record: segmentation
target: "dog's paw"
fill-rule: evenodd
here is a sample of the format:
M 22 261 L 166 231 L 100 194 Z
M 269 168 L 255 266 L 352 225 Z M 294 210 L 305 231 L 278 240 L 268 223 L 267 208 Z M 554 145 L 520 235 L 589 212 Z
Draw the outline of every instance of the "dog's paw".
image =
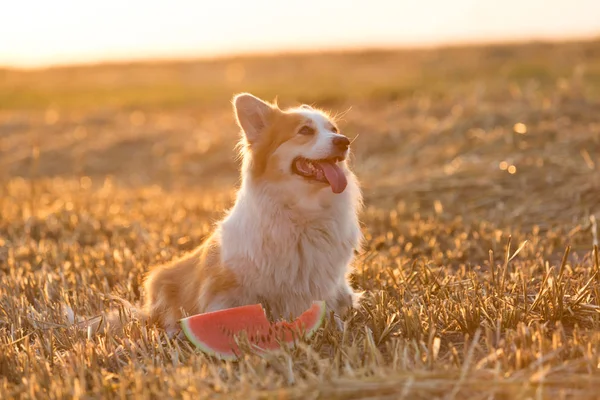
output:
M 75 322 L 75 314 L 72 308 L 66 304 L 62 304 L 62 312 L 63 316 L 65 319 L 69 324 L 69 325 L 73 325 Z
M 178 327 L 176 325 L 174 326 L 169 326 L 165 327 L 165 332 L 168 338 L 171 339 L 177 338 L 181 338 L 182 335 L 184 335 L 182 330 Z
M 332 309 L 328 309 L 326 314 L 327 324 L 328 327 L 331 326 L 331 329 L 340 332 L 344 333 L 344 322 L 342 318 L 338 312 L 336 310 Z
M 344 332 L 344 322 L 341 317 L 337 314 L 334 313 L 333 320 L 335 321 L 333 321 L 337 330 L 342 333 Z

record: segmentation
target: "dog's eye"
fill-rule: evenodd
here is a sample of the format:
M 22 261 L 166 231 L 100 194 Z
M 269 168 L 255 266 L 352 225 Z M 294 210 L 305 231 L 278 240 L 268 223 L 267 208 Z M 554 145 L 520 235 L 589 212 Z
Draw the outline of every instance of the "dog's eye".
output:
M 308 126 L 303 126 L 298 132 L 298 134 L 305 135 L 312 135 L 316 132 L 315 131 L 312 127 Z
M 334 133 L 338 133 L 339 131 L 337 127 L 333 126 L 332 125 L 331 131 Z

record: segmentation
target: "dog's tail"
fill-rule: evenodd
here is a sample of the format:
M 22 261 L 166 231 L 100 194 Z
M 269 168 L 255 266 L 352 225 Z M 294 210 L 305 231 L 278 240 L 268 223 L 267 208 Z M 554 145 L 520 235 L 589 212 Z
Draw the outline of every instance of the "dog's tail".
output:
M 112 300 L 116 300 L 120 302 L 122 306 L 117 308 L 113 308 L 104 313 L 88 318 L 76 315 L 71 306 L 63 304 L 63 313 L 70 325 L 79 330 L 86 330 L 89 337 L 99 333 L 105 333 L 115 334 L 123 331 L 123 329 L 129 322 L 134 321 L 144 322 L 148 321 L 148 316 L 144 309 L 138 306 L 133 305 L 127 300 L 114 296 L 106 296 Z

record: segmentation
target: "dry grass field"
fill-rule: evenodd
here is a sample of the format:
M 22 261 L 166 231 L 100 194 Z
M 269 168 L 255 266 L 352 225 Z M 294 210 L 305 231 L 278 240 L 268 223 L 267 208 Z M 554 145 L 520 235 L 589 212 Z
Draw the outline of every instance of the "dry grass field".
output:
M 600 390 L 600 270 L 598 250 L 600 209 L 600 42 L 584 42 L 329 54 L 246 57 L 223 60 L 58 68 L 32 71 L 0 70 L 0 398 L 70 398 L 417 399 L 596 399 Z M 310 343 L 263 358 L 249 354 L 238 363 L 215 361 L 194 350 L 186 340 L 168 339 L 162 330 L 130 322 L 124 336 L 88 336 L 69 325 L 60 308 L 66 302 L 81 316 L 93 316 L 118 305 L 110 295 L 137 302 L 144 296 L 139 287 L 145 270 L 198 246 L 232 201 L 239 178 L 233 146 L 238 138 L 229 100 L 236 91 L 249 91 L 286 106 L 307 102 L 338 112 L 343 133 L 355 139 L 352 164 L 363 184 L 367 206 L 362 218 L 367 245 L 356 261 L 355 287 L 367 291 L 364 305 L 347 320 L 344 334 L 327 324 Z

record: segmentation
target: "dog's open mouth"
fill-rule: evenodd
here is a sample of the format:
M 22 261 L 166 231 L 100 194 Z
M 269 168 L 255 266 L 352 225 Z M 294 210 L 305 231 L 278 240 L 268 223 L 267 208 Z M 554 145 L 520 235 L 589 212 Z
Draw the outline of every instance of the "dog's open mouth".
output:
M 297 157 L 292 164 L 292 169 L 294 173 L 306 179 L 324 183 L 329 185 L 334 193 L 338 194 L 343 192 L 347 185 L 347 179 L 344 172 L 337 163 L 342 158 L 335 158 L 319 160 L 312 160 L 301 157 Z

